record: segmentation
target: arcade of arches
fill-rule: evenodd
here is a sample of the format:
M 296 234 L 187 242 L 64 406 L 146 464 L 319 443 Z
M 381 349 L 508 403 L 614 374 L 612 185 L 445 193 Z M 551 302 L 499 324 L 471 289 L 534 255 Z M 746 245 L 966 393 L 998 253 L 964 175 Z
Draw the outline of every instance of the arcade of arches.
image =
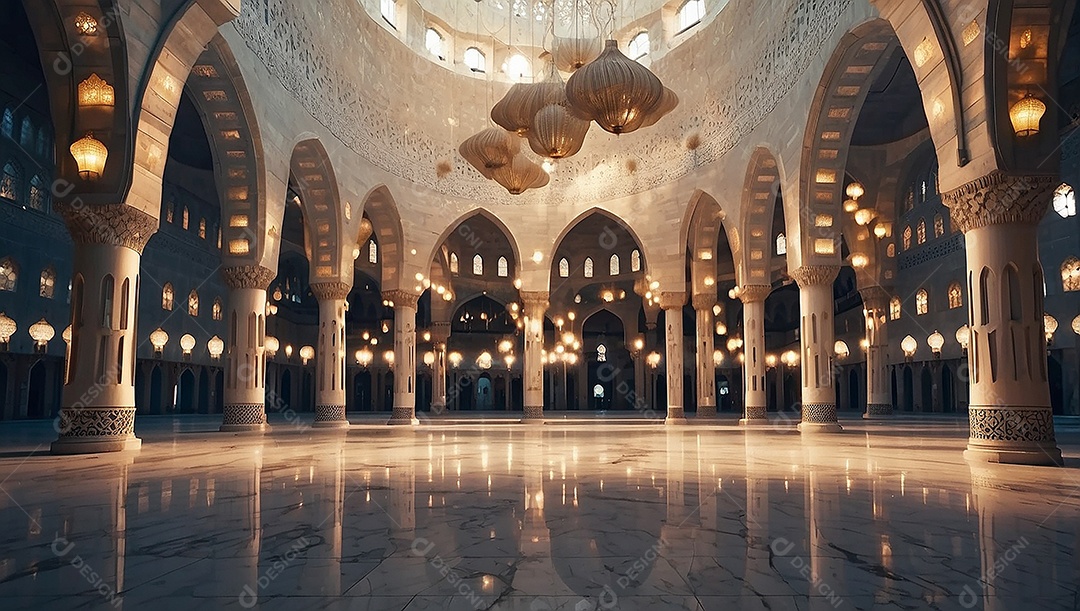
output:
M 1080 509 L 1066 489 L 1080 451 L 1080 225 L 1073 186 L 1080 183 L 1080 16 L 1075 0 L 476 0 L 0 0 L 12 17 L 1 46 L 0 125 L 0 438 L 0 477 L 43 469 L 39 454 L 98 455 L 118 462 L 99 501 L 112 509 L 103 533 L 158 503 L 169 514 L 162 474 L 135 474 L 143 456 L 209 471 L 192 479 L 188 503 L 214 503 L 214 465 L 231 470 L 217 491 L 267 501 L 293 486 L 290 468 L 303 466 L 317 509 L 331 513 L 332 548 L 320 555 L 279 546 L 270 553 L 332 574 L 319 595 L 384 596 L 384 608 L 405 608 L 419 583 L 446 586 L 428 600 L 435 608 L 499 608 L 508 592 L 559 592 L 550 599 L 515 599 L 510 608 L 603 608 L 607 590 L 645 608 L 718 608 L 746 593 L 833 606 L 830 592 L 858 609 L 889 601 L 963 607 L 965 586 L 985 609 L 1014 609 L 1041 584 L 1052 609 L 1075 605 L 1077 566 L 995 582 L 995 559 L 1020 540 L 1056 548 L 1054 563 L 1076 552 Z M 964 577 L 894 591 L 840 576 L 825 537 L 862 461 L 868 504 L 851 518 L 877 525 L 884 511 L 908 513 L 904 503 L 881 499 L 920 482 L 923 512 L 955 504 L 926 502 L 933 488 L 981 522 L 951 553 L 975 562 Z M 493 496 L 488 451 L 524 481 L 524 506 L 492 518 L 491 541 L 516 530 L 499 563 L 542 557 L 550 567 L 551 588 L 500 567 L 474 568 L 464 541 L 423 530 L 453 503 L 450 485 Z M 392 541 L 407 531 L 415 565 L 374 564 L 366 570 L 418 573 L 389 595 L 345 567 L 341 528 L 347 490 L 386 490 Z M 599 41 L 607 39 L 664 83 L 642 128 L 622 133 L 587 122 L 574 93 L 605 60 Z M 653 563 L 684 551 L 687 522 L 697 531 L 744 530 L 744 572 L 724 568 L 723 578 Z M 258 518 L 235 506 L 247 528 L 241 581 L 197 596 L 259 601 L 284 588 L 261 583 L 269 542 Z M 885 531 L 867 553 L 877 573 L 930 582 L 933 570 L 899 539 L 923 534 Z M 1023 481 L 1060 511 L 1061 541 L 1024 528 L 992 533 L 987 516 L 1035 522 L 1055 512 L 1019 508 L 1003 490 Z M 606 548 L 602 516 L 646 520 L 643 474 L 660 493 L 657 538 Z M 494 124 L 524 90 L 545 76 L 570 82 L 516 134 Z M 545 111 L 589 130 L 576 155 L 538 155 Z M 769 525 L 768 490 L 784 498 L 792 485 L 809 520 L 785 535 Z M 125 595 L 123 553 L 78 550 L 99 560 L 107 597 Z M 575 512 L 594 479 L 619 495 L 615 505 L 583 518 Z M 10 509 L 41 531 L 35 488 L 22 483 Z M 463 554 L 463 590 L 426 572 Z M 813 567 L 807 596 L 780 565 L 798 557 Z M 477 165 L 462 142 L 478 132 L 496 139 Z M 31 606 L 54 594 L 20 582 L 12 593 Z M 955 476 L 942 486 L 924 471 L 930 461 Z M 715 579 L 743 584 L 716 594 L 701 584 Z M 735 462 L 746 487 L 726 493 Z M 310 477 L 298 434 L 315 448 Z M 925 536 L 943 538 L 952 526 L 943 518 Z M 651 533 L 654 525 L 626 523 L 619 532 Z M 256 453 L 255 479 L 237 472 Z M 578 470 L 579 453 L 601 467 Z

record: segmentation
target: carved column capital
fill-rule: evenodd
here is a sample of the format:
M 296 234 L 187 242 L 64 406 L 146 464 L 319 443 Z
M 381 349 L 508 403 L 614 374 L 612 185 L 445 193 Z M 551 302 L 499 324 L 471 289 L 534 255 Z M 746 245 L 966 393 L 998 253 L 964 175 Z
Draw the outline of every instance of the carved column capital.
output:
M 831 285 L 836 279 L 840 270 L 840 266 L 818 265 L 805 265 L 789 273 L 790 275 L 801 288 L 826 284 Z
M 419 296 L 408 291 L 400 290 L 390 290 L 381 292 L 383 299 L 392 302 L 395 308 L 400 307 L 407 307 L 416 308 L 418 303 Z
M 696 294 L 691 297 L 691 302 L 695 310 L 699 311 L 703 310 L 707 310 L 711 311 L 713 307 L 717 302 L 717 296 L 714 294 Z
M 864 309 L 871 310 L 882 310 L 886 309 L 891 298 L 890 293 L 882 287 L 878 286 L 870 286 L 858 290 L 864 302 Z
M 73 241 L 79 245 L 112 245 L 130 248 L 141 255 L 148 241 L 159 227 L 158 219 L 131 206 L 124 204 L 95 205 L 62 203 L 58 202 L 53 207 L 63 217 Z
M 541 309 L 546 311 L 549 306 L 549 292 L 545 291 L 521 291 L 520 296 L 526 312 L 536 309 Z
M 264 267 L 256 265 L 239 266 L 222 268 L 221 272 L 224 281 L 230 289 L 249 289 L 266 290 L 276 276 L 274 272 Z
M 755 303 L 765 301 L 772 291 L 771 285 L 746 285 L 738 287 L 738 298 L 744 303 Z
M 986 226 L 1002 224 L 1020 224 L 1037 225 L 1042 219 L 1051 201 L 1051 194 L 1058 182 L 1058 177 L 1050 175 L 1010 175 L 997 170 L 942 195 L 942 202 L 950 209 L 952 225 L 963 233 Z
M 657 300 L 661 308 L 665 310 L 681 308 L 685 306 L 687 302 L 687 296 L 685 292 L 660 292 Z
M 436 343 L 445 343 L 451 335 L 451 322 L 433 322 L 431 328 L 432 341 Z
M 321 283 L 311 284 L 310 288 L 319 302 L 323 302 L 331 300 L 346 300 L 352 288 L 349 284 L 341 282 L 330 282 L 328 283 Z

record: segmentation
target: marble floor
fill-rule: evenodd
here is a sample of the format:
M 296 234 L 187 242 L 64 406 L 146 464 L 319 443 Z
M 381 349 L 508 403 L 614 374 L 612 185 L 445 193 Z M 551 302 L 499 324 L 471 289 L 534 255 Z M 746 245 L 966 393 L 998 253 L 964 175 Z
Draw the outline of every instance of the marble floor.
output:
M 217 433 L 218 417 L 139 418 L 140 452 L 123 455 L 53 457 L 45 454 L 54 435 L 50 423 L 0 423 L 0 609 L 189 609 L 516 610 L 939 609 L 1038 610 L 1080 609 L 1080 421 L 1060 420 L 1058 432 L 1066 469 L 970 465 L 962 459 L 967 422 L 952 418 L 899 418 L 886 422 L 845 421 L 842 435 L 800 436 L 789 421 L 753 432 L 741 430 L 733 420 L 668 428 L 644 421 L 556 420 L 537 427 L 494 421 L 428 422 L 416 428 L 390 428 L 373 421 L 358 421 L 345 433 L 314 431 L 306 420 L 273 421 L 273 433 L 254 437 Z

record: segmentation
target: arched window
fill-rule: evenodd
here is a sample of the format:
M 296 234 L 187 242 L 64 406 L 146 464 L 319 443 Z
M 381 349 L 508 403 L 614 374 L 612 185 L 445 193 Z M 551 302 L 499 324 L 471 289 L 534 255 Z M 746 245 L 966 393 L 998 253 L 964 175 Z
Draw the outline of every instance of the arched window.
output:
M 56 277 L 55 271 L 53 267 L 49 266 L 42 270 L 40 277 L 39 292 L 39 297 L 51 299 L 54 297 Z
M 173 286 L 167 282 L 162 288 L 162 309 L 166 311 L 172 311 L 174 306 L 174 293 Z
M 189 210 L 185 205 L 182 210 L 182 216 L 181 220 L 182 228 L 185 230 L 189 229 Z
M 531 66 L 528 60 L 522 55 L 518 53 L 511 56 L 507 59 L 503 67 L 503 71 L 509 78 L 515 82 L 520 82 L 531 77 Z
M 916 294 L 916 314 L 920 316 L 928 313 L 928 292 L 924 289 L 920 289 Z
M 7 291 L 12 292 L 16 290 L 18 277 L 18 266 L 11 257 L 6 257 L 0 261 L 0 291 Z
M 917 228 L 917 243 L 920 245 L 925 243 L 927 238 L 926 230 L 926 226 L 925 219 L 920 219 Z
M 1063 184 L 1055 190 L 1053 198 L 1053 208 L 1056 213 L 1063 218 L 1068 218 L 1076 215 L 1076 200 L 1075 193 L 1072 187 L 1067 184 Z
M 935 238 L 939 238 L 945 235 L 944 220 L 942 214 L 937 214 L 934 218 L 934 230 Z
M 459 271 L 459 262 L 458 257 L 455 253 L 451 253 L 449 262 L 450 272 L 453 274 L 457 274 Z
M 904 207 L 904 212 L 906 213 L 911 211 L 914 207 L 914 189 L 909 189 L 905 198 Z
M 165 204 L 166 212 L 166 221 L 169 223 L 174 223 L 174 210 L 175 206 L 174 202 L 170 201 Z
M 901 316 L 902 310 L 902 305 L 901 301 L 899 297 L 894 296 L 891 300 L 889 308 L 890 316 L 890 320 L 899 320 Z
M 910 226 L 906 226 L 904 230 L 903 235 L 903 242 L 902 249 L 906 251 L 911 248 L 912 236 L 912 230 Z
M 43 182 L 40 177 L 35 175 L 30 181 L 29 198 L 29 204 L 31 208 L 41 211 L 47 211 L 47 192 Z
M 607 347 L 603 344 L 599 344 L 597 348 L 597 362 L 607 362 Z
M 19 198 L 18 196 L 20 189 L 21 172 L 18 165 L 14 162 L 9 162 L 4 165 L 2 178 L 0 178 L 0 197 L 17 202 Z
M 614 276 L 618 276 L 620 273 L 620 262 L 619 258 L 617 254 L 613 254 L 610 259 L 609 264 L 609 275 Z
M 498 276 L 502 278 L 508 277 L 508 260 L 504 257 L 500 257 L 497 263 L 497 268 Z
M 631 272 L 637 272 L 641 271 L 641 254 L 639 250 L 636 249 L 631 252 Z
M 49 151 L 49 139 L 45 128 L 41 127 L 38 131 L 37 146 L 38 155 L 43 158 L 48 159 L 50 158 Z
M 194 288 L 189 294 L 188 303 L 188 311 L 190 316 L 194 317 L 198 317 L 199 313 L 199 297 L 197 292 Z
M 566 258 L 562 258 L 559 263 L 559 276 L 562 278 L 569 278 L 569 263 Z
M 1061 274 L 1063 290 L 1067 292 L 1080 290 L 1080 259 L 1074 256 L 1070 256 L 1061 264 Z
M 776 237 L 776 255 L 787 255 L 787 242 L 785 234 L 781 233 Z
M 594 274 L 594 266 L 592 258 L 585 258 L 584 265 L 584 278 L 593 278 Z
M 388 24 L 397 29 L 397 9 L 396 0 L 381 0 L 381 14 Z
M 949 309 L 957 309 L 963 307 L 963 297 L 962 288 L 959 282 L 954 282 L 949 285 L 948 292 Z
M 486 71 L 486 55 L 476 47 L 468 47 L 464 53 L 464 63 L 472 72 L 483 73 Z
M 23 119 L 21 128 L 20 139 L 21 146 L 26 150 L 30 150 L 33 148 L 36 134 L 31 118 L 28 116 Z
M 895 243 L 889 243 L 887 246 L 887 257 L 891 258 L 895 257 L 896 251 L 896 247 Z
M 472 271 L 474 275 L 478 276 L 482 276 L 484 272 L 484 268 L 483 259 L 480 254 L 476 254 L 473 259 Z
M 375 241 L 371 240 L 369 243 L 369 249 L 368 262 L 371 264 L 378 264 L 378 247 Z
M 681 32 L 695 25 L 701 21 L 705 14 L 705 5 L 704 0 L 686 0 L 679 8 L 677 12 L 677 31 Z
M 650 50 L 650 41 L 648 32 L 642 31 L 633 37 L 630 41 L 627 47 L 627 56 L 634 60 L 640 60 L 649 54 Z
M 2 122 L 0 125 L 0 132 L 6 137 L 10 139 L 13 138 L 14 120 L 13 111 L 8 107 L 4 112 Z
M 436 29 L 428 27 L 426 31 L 425 38 L 425 46 L 429 53 L 435 56 L 440 60 L 445 60 L 444 42 L 445 42 L 443 37 Z
M 219 321 L 223 320 L 223 306 L 222 302 L 220 298 L 215 298 L 215 299 L 212 305 L 212 319 L 215 321 Z
M 201 239 L 206 239 L 206 223 L 205 219 L 200 219 L 199 223 L 198 234 Z

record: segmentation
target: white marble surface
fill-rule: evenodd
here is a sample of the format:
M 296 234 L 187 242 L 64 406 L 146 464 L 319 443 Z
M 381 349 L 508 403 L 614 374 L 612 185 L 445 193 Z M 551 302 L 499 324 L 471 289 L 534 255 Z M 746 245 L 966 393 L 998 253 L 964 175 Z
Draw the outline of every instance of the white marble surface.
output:
M 45 454 L 54 435 L 48 423 L 0 423 L 0 609 L 395 609 L 630 610 L 703 609 L 924 609 L 1051 610 L 1080 608 L 1080 422 L 1059 421 L 1058 434 L 1068 465 L 1065 469 L 972 466 L 962 460 L 967 423 L 954 419 L 845 420 L 842 435 L 800 436 L 789 422 L 759 431 L 742 431 L 731 420 L 677 427 L 647 424 L 564 421 L 538 426 L 486 423 L 430 424 L 403 430 L 365 421 L 345 433 L 312 431 L 305 422 L 272 421 L 275 431 L 261 438 L 217 433 L 214 417 L 139 419 L 143 450 L 127 455 L 52 457 Z

